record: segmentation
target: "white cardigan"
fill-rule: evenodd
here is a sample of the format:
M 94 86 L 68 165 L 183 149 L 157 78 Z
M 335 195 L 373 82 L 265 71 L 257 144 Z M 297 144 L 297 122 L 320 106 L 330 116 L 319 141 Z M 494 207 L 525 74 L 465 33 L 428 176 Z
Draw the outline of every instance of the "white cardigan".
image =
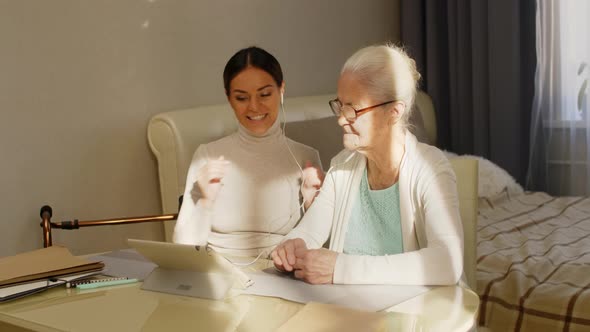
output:
M 326 177 L 320 193 L 297 227 L 288 234 L 287 238 L 302 238 L 309 248 L 320 248 L 330 238 L 330 249 L 339 253 L 335 267 L 333 279 L 335 284 L 387 284 L 410 285 L 447 285 L 456 284 L 462 275 L 463 265 L 463 232 L 460 216 L 455 174 L 449 162 L 440 150 L 435 147 L 418 142 L 413 134 L 406 132 L 405 152 L 401 165 L 399 180 L 401 226 L 404 252 L 400 254 L 380 256 L 350 255 L 342 253 L 353 203 L 357 197 L 361 178 L 366 166 L 366 158 L 357 152 L 351 159 L 349 151 L 343 151 L 333 158 L 331 164 L 333 169 Z

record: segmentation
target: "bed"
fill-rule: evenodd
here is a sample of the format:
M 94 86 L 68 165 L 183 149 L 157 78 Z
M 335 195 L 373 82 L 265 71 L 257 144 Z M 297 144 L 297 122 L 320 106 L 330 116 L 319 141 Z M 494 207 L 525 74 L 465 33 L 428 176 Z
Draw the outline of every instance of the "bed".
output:
M 479 173 L 476 276 L 477 292 L 480 297 L 478 324 L 492 331 L 590 331 L 590 197 L 554 197 L 542 192 L 525 192 L 506 171 L 484 158 L 473 156 L 459 156 L 447 152 L 447 158 L 474 158 L 479 160 Z
M 507 189 L 490 197 L 479 198 L 477 261 L 477 289 L 481 303 L 480 307 L 479 324 L 496 331 L 590 331 L 590 199 L 586 197 L 553 197 L 541 192 L 512 193 Z

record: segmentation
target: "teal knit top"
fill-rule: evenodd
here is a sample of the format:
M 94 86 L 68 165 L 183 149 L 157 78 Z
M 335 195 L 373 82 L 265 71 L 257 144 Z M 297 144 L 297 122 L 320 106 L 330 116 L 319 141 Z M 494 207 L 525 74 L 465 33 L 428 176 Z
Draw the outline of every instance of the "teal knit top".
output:
M 399 193 L 399 187 L 397 182 L 391 187 L 381 190 L 371 190 L 368 183 L 367 169 L 365 168 L 357 198 L 352 209 L 345 239 L 343 251 L 345 254 L 360 255 L 367 255 L 376 256 L 398 254 L 403 252 L 403 245 L 401 229 L 401 223 Z

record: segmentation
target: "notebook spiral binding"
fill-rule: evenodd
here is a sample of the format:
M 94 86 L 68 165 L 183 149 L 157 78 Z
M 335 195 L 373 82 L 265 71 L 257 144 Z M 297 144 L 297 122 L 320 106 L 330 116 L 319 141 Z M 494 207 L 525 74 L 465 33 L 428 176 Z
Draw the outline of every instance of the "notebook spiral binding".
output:
M 99 283 L 122 280 L 126 280 L 129 278 L 125 277 L 115 277 L 111 278 L 96 279 L 86 280 L 81 280 L 68 282 L 66 285 L 67 288 L 74 288 L 78 285 L 91 284 L 95 283 Z

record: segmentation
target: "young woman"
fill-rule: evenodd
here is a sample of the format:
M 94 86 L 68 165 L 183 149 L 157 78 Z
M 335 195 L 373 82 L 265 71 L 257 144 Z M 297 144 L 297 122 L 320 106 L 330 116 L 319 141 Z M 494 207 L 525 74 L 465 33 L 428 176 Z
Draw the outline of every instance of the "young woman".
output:
M 309 164 L 320 165 L 319 155 L 316 150 L 285 137 L 280 126 L 279 113 L 285 86 L 279 62 L 269 53 L 259 47 L 251 47 L 241 50 L 231 57 L 226 65 L 223 75 L 225 91 L 238 123 L 238 131 L 216 141 L 199 146 L 195 153 L 188 172 L 183 202 L 172 239 L 177 243 L 203 245 L 208 243 L 215 250 L 233 255 L 250 256 L 267 255 L 300 220 L 302 204 L 307 208 L 315 196 L 316 189 L 320 184 L 321 171 L 306 169 L 303 173 L 301 167 Z M 302 181 L 302 174 L 306 174 L 306 180 Z

